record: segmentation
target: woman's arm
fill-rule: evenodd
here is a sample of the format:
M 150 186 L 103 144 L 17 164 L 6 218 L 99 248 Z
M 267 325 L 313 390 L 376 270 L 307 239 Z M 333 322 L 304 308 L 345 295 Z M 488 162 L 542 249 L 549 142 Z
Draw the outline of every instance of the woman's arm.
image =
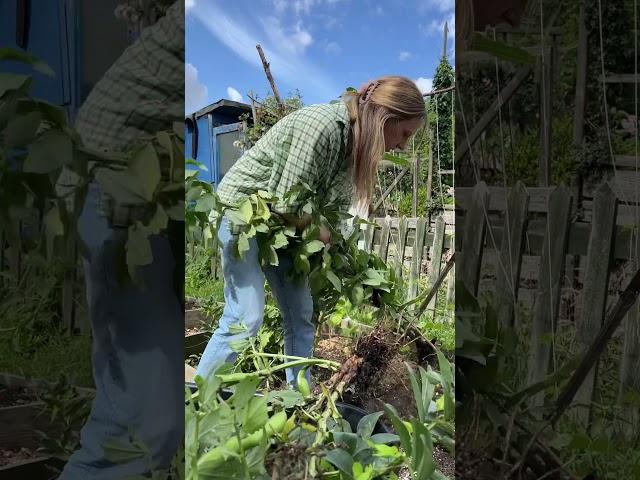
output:
M 299 231 L 303 230 L 311 223 L 312 219 L 311 215 L 306 214 L 301 217 L 293 214 L 288 214 L 284 213 L 280 214 L 285 221 L 289 224 L 295 226 Z M 324 244 L 329 244 L 331 240 L 331 235 L 329 229 L 325 226 L 321 224 L 319 238 Z

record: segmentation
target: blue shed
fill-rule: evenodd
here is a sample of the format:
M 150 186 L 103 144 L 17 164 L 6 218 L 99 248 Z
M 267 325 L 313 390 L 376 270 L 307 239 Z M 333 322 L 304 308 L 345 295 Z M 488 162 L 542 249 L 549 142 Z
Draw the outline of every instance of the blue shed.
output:
M 216 187 L 229 169 L 240 156 L 242 152 L 233 143 L 241 139 L 243 123 L 239 120 L 242 114 L 251 113 L 250 105 L 223 99 L 185 117 L 185 156 L 197 161 L 206 167 L 207 171 L 200 173 L 200 178 L 211 183 Z

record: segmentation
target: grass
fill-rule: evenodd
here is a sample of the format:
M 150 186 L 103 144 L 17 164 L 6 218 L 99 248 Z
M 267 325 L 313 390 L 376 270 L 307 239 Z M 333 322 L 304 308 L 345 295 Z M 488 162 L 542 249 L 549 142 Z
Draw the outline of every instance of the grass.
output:
M 62 376 L 68 376 L 71 382 L 81 386 L 89 387 L 93 385 L 92 369 L 91 365 L 92 341 L 90 336 L 79 336 L 71 335 L 63 328 L 61 318 L 61 288 L 66 268 L 74 268 L 55 261 L 47 261 L 36 254 L 24 257 L 24 268 L 19 285 L 9 284 L 5 286 L 0 298 L 0 371 L 23 376 L 56 381 Z

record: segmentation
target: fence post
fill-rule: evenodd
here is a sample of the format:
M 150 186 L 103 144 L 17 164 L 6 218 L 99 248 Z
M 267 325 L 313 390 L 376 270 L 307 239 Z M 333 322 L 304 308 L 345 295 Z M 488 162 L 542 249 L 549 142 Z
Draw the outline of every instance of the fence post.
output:
M 413 247 L 412 262 L 408 286 L 407 297 L 407 302 L 413 299 L 417 296 L 418 288 L 418 281 L 423 257 L 426 232 L 426 228 L 428 221 L 427 217 L 417 218 L 416 231 Z
M 386 263 L 388 255 L 388 251 L 390 239 L 390 226 L 389 222 L 386 217 L 383 222 L 378 253 L 381 259 Z
M 564 185 L 555 189 L 549 197 L 547 225 L 541 259 L 540 275 L 536 292 L 529 353 L 528 377 L 528 385 L 540 382 L 547 374 L 549 369 L 551 357 L 551 338 L 555 331 L 560 299 L 561 288 L 570 223 L 572 197 L 570 191 Z M 544 399 L 543 394 L 539 394 L 532 398 L 532 405 L 540 406 Z
M 480 270 L 486 225 L 485 216 L 485 210 L 488 210 L 489 202 L 489 191 L 485 182 L 480 182 L 474 187 L 471 205 L 467 211 L 465 217 L 462 241 L 462 248 L 460 253 L 459 268 L 461 276 L 461 280 L 468 291 L 475 296 L 478 289 Z
M 396 265 L 395 264 L 396 271 L 396 277 L 402 278 L 405 253 L 408 233 L 407 220 L 406 216 L 402 216 L 399 220 L 398 225 L 398 240 L 396 246 L 396 259 L 395 257 Z
M 443 217 L 439 216 L 436 220 L 431 254 L 431 269 L 428 278 L 428 288 L 431 289 L 434 285 L 439 275 L 440 276 L 442 255 L 444 244 L 445 221 Z M 430 320 L 435 320 L 435 311 L 437 304 L 438 291 L 436 292 L 432 300 L 427 307 L 427 318 Z
M 497 310 L 498 325 L 505 327 L 513 327 L 514 314 L 517 298 L 524 242 L 524 236 L 527 220 L 529 198 L 523 183 L 518 181 L 509 194 L 507 199 L 505 225 L 502 237 L 500 256 L 500 264 L 507 270 L 505 271 L 498 267 L 494 297 Z
M 592 227 L 589 242 L 582 300 L 582 312 L 576 319 L 576 337 L 580 348 L 582 352 L 590 346 L 602 326 L 606 305 L 610 267 L 613 255 L 617 208 L 617 197 L 606 182 L 598 190 L 595 195 L 593 212 Z M 583 405 L 590 404 L 595 394 L 597 377 L 598 363 L 597 361 L 576 394 L 574 402 Z M 590 423 L 591 407 L 584 408 L 579 406 L 574 412 L 579 420 Z

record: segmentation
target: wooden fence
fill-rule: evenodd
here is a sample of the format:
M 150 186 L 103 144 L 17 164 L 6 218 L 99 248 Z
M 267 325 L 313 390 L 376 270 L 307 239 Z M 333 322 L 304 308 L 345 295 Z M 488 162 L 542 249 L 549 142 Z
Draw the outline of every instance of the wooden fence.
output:
M 88 311 L 86 300 L 82 268 L 74 235 L 49 237 L 45 229 L 45 221 L 40 210 L 34 208 L 24 211 L 21 220 L 11 224 L 12 231 L 0 229 L 0 270 L 5 276 L 0 279 L 0 287 L 8 287 L 12 285 L 19 285 L 25 274 L 29 253 L 36 246 L 35 254 L 42 254 L 48 259 L 56 258 L 63 261 L 65 265 L 65 270 L 60 292 L 60 313 L 63 324 L 69 331 L 79 331 L 84 334 L 88 334 L 90 330 Z
M 625 278 L 614 278 L 620 269 L 615 267 L 636 256 L 635 247 L 639 225 L 629 225 L 629 217 L 608 183 L 597 188 L 584 216 L 587 220 L 578 221 L 573 207 L 574 195 L 567 187 L 526 189 L 521 183 L 512 188 L 490 187 L 480 182 L 475 188 L 456 188 L 457 221 L 461 232 L 456 247 L 460 279 L 471 293 L 478 294 L 480 286 L 493 291 L 500 325 L 519 328 L 516 308 L 531 306 L 531 332 L 529 344 L 527 380 L 528 385 L 542 380 L 550 371 L 555 345 L 551 340 L 558 329 L 561 299 L 577 291 L 577 305 L 571 320 L 578 348 L 582 351 L 591 343 L 602 325 L 608 300 L 625 287 Z M 634 307 L 626 319 L 623 352 L 620 367 L 620 401 L 628 390 L 640 390 L 640 381 L 635 373 L 640 367 L 640 334 L 638 309 Z M 588 405 L 597 397 L 597 364 L 575 397 L 576 405 Z M 591 413 L 589 408 L 577 408 L 578 415 L 587 420 Z M 489 278 L 480 278 L 480 272 L 491 271 L 491 266 L 496 266 Z M 544 399 L 540 394 L 532 402 L 539 405 Z M 533 288 L 533 295 L 525 295 L 526 287 Z
M 454 213 L 446 211 L 444 215 L 433 218 L 424 217 L 412 218 L 403 217 L 399 218 L 386 217 L 373 219 L 378 226 L 366 225 L 362 227 L 363 237 L 359 245 L 363 250 L 376 253 L 395 270 L 396 274 L 405 281 L 407 290 L 406 299 L 411 300 L 421 293 L 421 286 L 429 288 L 435 281 L 452 250 L 454 234 Z M 212 247 L 212 241 L 204 238 L 201 232 L 189 232 L 187 236 L 186 243 L 187 255 L 193 256 L 198 246 Z M 217 249 L 211 259 L 211 273 L 214 278 L 220 278 L 220 268 Z M 448 290 L 448 300 L 453 302 L 454 286 L 453 275 L 451 275 Z M 427 312 L 432 315 L 437 301 L 436 296 Z

